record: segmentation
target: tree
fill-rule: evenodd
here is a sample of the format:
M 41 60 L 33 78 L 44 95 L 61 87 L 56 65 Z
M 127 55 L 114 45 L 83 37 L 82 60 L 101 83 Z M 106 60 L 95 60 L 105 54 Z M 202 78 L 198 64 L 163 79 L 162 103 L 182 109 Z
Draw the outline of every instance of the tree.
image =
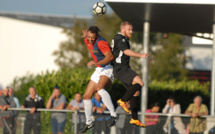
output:
M 75 67 L 79 67 L 86 66 L 87 62 L 90 60 L 90 56 L 89 55 L 88 50 L 83 41 L 83 38 L 81 38 L 82 32 L 82 30 L 87 28 L 87 25 L 85 21 L 79 21 L 78 20 L 74 22 L 74 26 L 73 27 L 69 29 L 67 28 L 63 28 L 63 32 L 68 38 L 68 40 L 61 42 L 59 49 L 54 51 L 52 55 L 56 56 L 55 63 L 61 68 L 69 68 L 71 69 Z
M 156 45 L 151 45 L 150 50 L 149 72 L 149 73 L 151 81 L 152 80 L 158 80 L 163 81 L 172 79 L 181 80 L 185 77 L 186 77 L 187 72 L 185 68 L 184 69 L 184 64 L 186 63 L 188 59 L 184 54 L 185 47 L 186 46 L 182 45 L 183 39 L 184 36 L 178 34 L 174 34 L 170 33 L 167 39 L 164 39 L 160 36 L 158 36 L 162 34 L 157 34 L 157 36 Z

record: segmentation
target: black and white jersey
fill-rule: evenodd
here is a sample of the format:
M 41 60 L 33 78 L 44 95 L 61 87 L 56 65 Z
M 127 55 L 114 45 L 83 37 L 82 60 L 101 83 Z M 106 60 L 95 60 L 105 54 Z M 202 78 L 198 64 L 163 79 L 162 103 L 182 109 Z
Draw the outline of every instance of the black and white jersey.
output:
M 123 53 L 126 49 L 130 49 L 130 46 L 129 39 L 120 33 L 116 35 L 115 36 L 112 41 L 112 48 L 114 59 L 113 63 L 114 65 L 114 69 L 122 68 L 127 67 L 131 67 L 129 66 L 130 56 L 128 56 Z

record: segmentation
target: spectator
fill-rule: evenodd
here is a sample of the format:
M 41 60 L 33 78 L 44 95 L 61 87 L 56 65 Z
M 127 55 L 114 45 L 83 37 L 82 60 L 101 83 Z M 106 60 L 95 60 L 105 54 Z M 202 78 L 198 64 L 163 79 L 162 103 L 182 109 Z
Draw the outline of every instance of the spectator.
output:
M 81 94 L 80 93 L 76 93 L 75 95 L 75 99 L 71 100 L 67 107 L 67 109 L 72 110 L 84 110 L 84 105 Z M 85 118 L 84 113 L 78 113 L 77 120 L 77 126 L 78 130 L 83 127 L 84 127 L 85 123 Z M 75 114 L 73 114 L 73 125 L 75 122 Z
M 67 104 L 66 98 L 62 93 L 61 95 L 60 89 L 59 87 L 55 87 L 52 94 L 49 99 L 47 104 L 46 107 L 47 108 L 49 109 L 50 108 L 58 110 L 61 109 L 66 109 L 66 102 Z M 52 134 L 62 134 L 65 126 L 67 117 L 67 113 L 63 112 L 52 112 L 51 119 L 52 130 Z
M 35 134 L 40 134 L 41 129 L 41 125 L 40 112 L 35 110 L 38 108 L 45 108 L 43 98 L 39 96 L 36 92 L 36 89 L 34 87 L 30 87 L 29 90 L 29 94 L 26 98 L 23 105 L 22 104 L 21 108 L 31 108 L 31 110 L 27 112 L 26 117 L 25 123 L 24 126 L 24 134 L 30 134 L 32 129 L 33 129 L 34 133 Z
M 116 125 L 118 129 L 117 130 L 117 134 L 132 134 L 133 130 L 133 126 L 131 126 L 130 122 L 129 124 L 130 118 L 131 118 L 129 114 L 126 114 L 126 113 L 121 106 L 119 106 L 116 108 L 116 112 L 120 114 L 117 115 L 119 115 L 117 120 Z M 128 100 L 128 103 L 126 103 L 128 109 L 130 109 L 130 105 Z
M 147 126 L 146 130 L 146 134 L 154 134 L 159 133 L 159 131 L 156 127 L 156 126 L 159 122 L 160 120 L 158 115 L 146 115 L 145 118 L 145 122 Z M 158 102 L 154 102 L 156 103 L 151 104 L 150 108 L 146 110 L 145 114 L 146 113 L 156 113 L 160 110 L 160 106 Z
M 103 112 L 108 110 L 106 106 L 104 104 L 101 97 L 98 93 L 97 91 L 94 95 L 94 98 L 92 98 L 93 110 L 93 112 L 98 113 L 96 116 L 97 116 L 94 123 L 95 123 L 94 126 L 94 134 L 100 134 L 103 130 L 105 134 L 109 134 L 110 133 L 110 129 L 108 128 L 106 124 L 107 124 L 107 120 L 108 120 L 103 113 Z
M 20 108 L 20 104 L 18 98 L 16 97 L 14 97 L 14 95 L 13 91 L 14 93 L 13 88 L 9 87 L 7 87 L 9 91 L 9 96 L 12 97 L 16 105 L 16 108 Z M 17 122 L 18 111 L 15 110 L 14 113 L 14 118 L 15 116 L 14 121 L 14 130 L 12 131 L 16 132 L 17 124 L 16 120 Z
M 16 108 L 20 108 L 20 104 L 18 98 L 14 96 L 14 92 L 13 88 L 9 87 L 7 87 L 9 91 L 9 96 L 11 96 L 14 100 L 14 101 L 16 104 Z
M 169 128 L 170 129 L 171 129 L 172 132 L 174 127 L 178 132 L 178 133 L 183 134 L 185 134 L 186 133 L 184 123 L 183 125 L 182 121 L 180 117 L 173 116 L 175 117 L 168 117 L 168 118 L 164 126 L 163 127 L 165 133 L 169 132 L 168 131 L 168 128 L 170 122 L 168 121 L 170 121 L 169 118 L 171 118 L 171 126 L 172 124 L 171 128 Z M 173 97 L 169 97 L 167 100 L 166 104 L 163 110 L 161 111 L 164 113 L 175 114 L 179 114 L 181 113 L 180 104 L 176 104 L 176 102 L 174 98 Z
M 15 108 L 16 106 L 16 105 L 12 97 L 9 96 L 8 93 L 9 92 L 7 88 L 5 88 L 4 90 L 3 88 L 3 93 L 1 97 L 0 95 L 0 107 L 1 111 L 0 112 L 2 113 L 0 113 L 2 120 L 2 121 L 4 125 L 3 130 L 3 134 L 15 134 L 14 127 L 14 112 L 12 111 L 7 111 L 7 108 Z
M 1 86 L 0 87 L 0 96 L 2 96 L 2 90 L 3 90 Z
M 202 100 L 201 96 L 196 96 L 194 99 L 194 103 L 190 104 L 186 111 L 185 110 L 185 114 L 189 115 L 193 118 L 190 119 L 190 123 L 189 130 L 190 134 L 203 134 L 206 129 L 206 120 L 205 118 L 201 118 L 201 116 L 208 115 L 208 109 L 206 105 L 204 104 L 202 104 Z

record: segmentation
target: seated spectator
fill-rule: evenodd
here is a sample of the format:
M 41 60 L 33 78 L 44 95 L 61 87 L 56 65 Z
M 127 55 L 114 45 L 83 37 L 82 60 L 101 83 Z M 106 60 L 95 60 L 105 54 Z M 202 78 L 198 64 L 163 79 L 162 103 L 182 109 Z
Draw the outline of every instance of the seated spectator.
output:
M 204 104 L 202 104 L 202 100 L 201 96 L 196 96 L 194 99 L 194 103 L 190 104 L 188 108 L 186 109 L 185 114 L 190 115 L 191 117 L 189 126 L 189 130 L 190 134 L 203 134 L 206 129 L 206 120 L 205 118 L 201 118 L 201 116 L 208 115 L 208 109 L 206 105 Z
M 39 96 L 36 92 L 36 89 L 34 87 L 30 87 L 29 90 L 29 94 L 26 98 L 23 105 L 22 104 L 21 108 L 31 108 L 31 110 L 27 112 L 26 117 L 25 123 L 24 126 L 24 134 L 30 134 L 32 129 L 34 132 L 34 134 L 40 134 L 41 128 L 41 121 L 40 116 L 41 116 L 39 111 L 36 111 L 37 108 L 45 108 L 43 98 Z
M 71 100 L 67 107 L 67 109 L 72 110 L 84 110 L 84 105 L 81 94 L 80 93 L 76 93 L 75 95 L 75 99 Z M 84 113 L 78 113 L 77 120 L 77 127 L 78 131 L 79 129 L 84 127 L 85 123 L 85 117 Z M 73 120 L 73 124 L 74 124 L 76 120 L 74 119 L 76 118 L 74 113 L 72 119 Z
M 0 113 L 2 121 L 4 125 L 3 130 L 3 134 L 15 134 L 14 128 L 15 124 L 14 126 L 14 121 L 15 115 L 14 117 L 14 112 L 10 110 L 8 112 L 7 108 L 15 108 L 16 106 L 16 105 L 12 97 L 9 96 L 8 92 L 9 92 L 7 88 L 5 88 L 4 90 L 3 88 L 3 93 L 1 97 L 0 95 L 0 109 L 1 109 Z
M 94 98 L 92 98 L 93 109 L 93 113 L 94 112 L 99 114 L 96 114 L 96 118 L 94 124 L 94 134 L 100 134 L 103 130 L 105 134 L 109 134 L 110 133 L 110 129 L 108 128 L 106 124 L 107 124 L 108 117 L 106 118 L 105 114 L 103 114 L 104 111 L 108 111 L 107 107 L 106 107 L 102 101 L 101 97 L 97 92 L 94 94 Z
M 66 102 L 67 104 L 66 98 L 62 93 L 61 95 L 60 89 L 59 87 L 55 87 L 51 96 L 50 97 L 46 106 L 46 108 L 50 109 L 50 108 L 58 110 L 56 109 L 66 109 Z M 52 134 L 62 134 L 65 126 L 67 117 L 67 113 L 65 112 L 52 112 L 51 118 Z
M 159 131 L 156 127 L 156 126 L 159 122 L 160 120 L 158 115 L 146 115 L 145 118 L 145 122 L 147 127 L 146 128 L 146 134 L 154 134 L 159 133 Z M 146 113 L 156 113 L 160 110 L 160 106 L 158 102 L 154 102 L 156 103 L 151 104 L 150 108 L 146 110 L 145 114 Z
M 176 104 L 176 102 L 174 98 L 173 97 L 169 97 L 166 102 L 166 104 L 162 111 L 164 113 L 175 114 L 179 114 L 181 113 L 180 104 Z M 172 132 L 173 128 L 174 128 L 179 132 L 177 133 L 184 134 L 186 133 L 184 123 L 183 125 L 182 121 L 180 117 L 173 116 L 172 118 L 171 116 L 171 126 L 172 124 L 171 128 L 169 128 Z M 168 121 L 170 121 L 169 118 L 170 118 L 169 116 L 164 126 L 163 127 L 165 133 L 167 133 L 168 132 L 168 127 L 170 122 Z

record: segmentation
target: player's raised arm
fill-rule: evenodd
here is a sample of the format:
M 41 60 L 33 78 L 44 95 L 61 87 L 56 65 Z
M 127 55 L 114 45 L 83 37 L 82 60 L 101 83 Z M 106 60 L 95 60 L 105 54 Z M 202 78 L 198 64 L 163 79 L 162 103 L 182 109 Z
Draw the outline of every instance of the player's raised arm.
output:
M 82 30 L 83 35 L 80 37 L 85 38 L 87 37 L 87 30 Z

